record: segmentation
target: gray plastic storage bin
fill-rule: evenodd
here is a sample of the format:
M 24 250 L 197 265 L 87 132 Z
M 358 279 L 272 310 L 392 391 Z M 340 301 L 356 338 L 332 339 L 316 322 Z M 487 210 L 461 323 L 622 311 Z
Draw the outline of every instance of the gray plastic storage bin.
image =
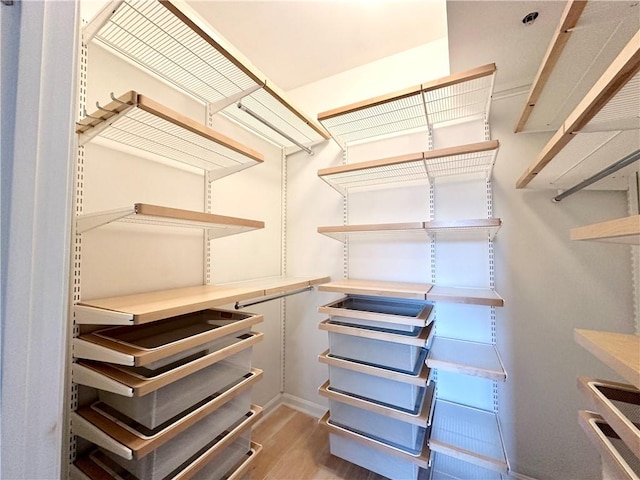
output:
M 247 454 L 251 448 L 251 430 L 247 430 L 232 442 L 230 445 L 223 449 L 216 455 L 198 472 L 192 478 L 192 480 L 219 480 L 230 475 L 240 462 L 245 459 Z
M 393 480 L 417 480 L 420 469 L 419 466 L 386 453 L 378 449 L 366 446 L 341 436 L 329 433 L 330 453 Z
M 362 398 L 385 405 L 389 405 L 413 413 L 418 413 L 426 385 L 422 386 L 367 374 L 331 365 L 329 369 L 330 386 L 334 390 Z
M 422 427 L 350 405 L 334 400 L 329 400 L 329 406 L 331 414 L 331 423 L 365 435 L 388 445 L 402 450 L 412 455 L 420 455 L 425 442 L 426 426 Z
M 350 326 L 345 330 L 351 330 L 347 333 L 340 333 L 328 331 L 329 341 L 329 352 L 334 356 L 372 365 L 396 370 L 409 373 L 414 372 L 418 366 L 418 362 L 422 363 L 426 354 L 423 349 L 427 347 L 427 338 L 421 345 L 411 345 L 400 342 L 408 335 L 389 334 L 386 340 L 365 337 L 367 331 L 361 327 Z M 423 329 L 417 329 L 410 337 L 416 339 Z M 359 335 L 359 329 L 363 335 Z
M 103 452 L 115 462 L 140 479 L 157 480 L 164 478 L 190 460 L 202 450 L 208 449 L 215 439 L 226 430 L 246 419 L 245 415 L 251 410 L 251 387 L 229 401 L 204 418 L 140 459 L 127 460 L 106 450 Z
M 318 312 L 330 315 L 332 320 L 346 324 L 372 327 L 401 332 L 410 332 L 416 327 L 424 327 L 431 321 L 433 310 L 433 303 L 424 301 L 381 297 L 350 295 L 318 308 Z
M 99 399 L 108 405 L 149 428 L 154 428 L 179 414 L 188 408 L 233 383 L 251 371 L 252 355 L 252 347 L 248 347 L 222 360 L 148 394 L 140 397 L 126 397 L 99 389 Z M 228 338 L 225 343 L 229 342 Z

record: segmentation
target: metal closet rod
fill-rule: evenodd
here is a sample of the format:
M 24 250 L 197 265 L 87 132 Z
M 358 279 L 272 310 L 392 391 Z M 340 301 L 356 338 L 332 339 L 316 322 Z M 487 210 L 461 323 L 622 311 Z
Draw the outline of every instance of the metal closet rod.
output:
M 314 154 L 312 150 L 294 139 L 290 136 L 274 125 L 267 120 L 263 118 L 259 115 L 251 110 L 247 107 L 239 102 L 237 104 L 238 108 L 265 125 L 276 132 L 280 135 L 311 155 Z
M 636 150 L 636 151 L 626 156 L 604 169 L 567 190 L 556 196 L 552 200 L 556 203 L 569 196 L 604 178 L 629 165 L 640 159 L 640 150 Z
M 307 291 L 313 290 L 314 286 L 308 286 L 299 289 L 279 294 L 276 294 L 264 297 L 259 300 L 254 301 L 250 302 L 246 302 L 242 303 L 238 302 L 235 303 L 235 308 L 236 310 L 273 300 L 289 296 Z

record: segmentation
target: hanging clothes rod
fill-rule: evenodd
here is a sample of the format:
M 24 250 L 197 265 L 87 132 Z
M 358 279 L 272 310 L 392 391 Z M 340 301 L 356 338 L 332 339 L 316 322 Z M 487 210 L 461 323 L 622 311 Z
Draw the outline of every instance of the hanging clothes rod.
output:
M 259 300 L 254 301 L 250 302 L 242 302 L 244 303 L 236 302 L 235 307 L 236 310 L 273 300 L 289 296 L 307 291 L 313 290 L 314 286 L 309 286 L 280 294 L 276 294 L 264 297 Z
M 237 105 L 238 108 L 276 132 L 280 135 L 311 155 L 314 154 L 312 150 L 294 139 L 290 136 L 274 125 L 265 119 L 242 104 L 243 103 L 238 102 Z
M 626 156 L 609 166 L 558 195 L 551 200 L 556 203 L 569 196 L 602 179 L 631 164 L 640 159 L 640 150 L 636 150 L 636 151 Z

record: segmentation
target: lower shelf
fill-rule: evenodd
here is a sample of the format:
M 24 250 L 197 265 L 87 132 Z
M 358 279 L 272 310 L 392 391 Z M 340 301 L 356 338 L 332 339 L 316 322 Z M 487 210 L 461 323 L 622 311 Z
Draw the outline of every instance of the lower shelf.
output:
M 429 446 L 433 452 L 438 452 L 478 466 L 505 474 L 509 472 L 509 466 L 497 415 L 490 412 L 437 399 L 436 403 Z
M 456 458 L 436 453 L 432 453 L 431 473 L 430 480 L 501 480 L 504 478 L 502 474 L 493 470 L 486 469 L 474 464 L 463 461 Z
M 426 362 L 429 367 L 458 373 L 486 378 L 493 380 L 506 381 L 507 375 L 497 350 L 494 345 L 452 339 L 439 337 L 435 337 Z
M 608 424 L 604 420 L 601 416 L 595 413 L 586 411 L 579 411 L 579 423 L 593 444 L 598 450 L 603 460 L 612 470 L 612 474 L 618 479 L 637 480 L 640 476 L 640 459 L 634 455 L 626 445 Z

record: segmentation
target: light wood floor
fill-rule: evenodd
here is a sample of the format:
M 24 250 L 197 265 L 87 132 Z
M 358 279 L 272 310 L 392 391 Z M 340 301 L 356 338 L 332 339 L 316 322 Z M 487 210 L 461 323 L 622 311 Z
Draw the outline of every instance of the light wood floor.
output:
M 256 459 L 250 471 L 250 480 L 326 480 L 330 479 L 355 480 L 382 480 L 386 478 L 329 454 L 328 433 L 318 425 L 317 419 L 285 406 L 280 406 L 253 430 L 252 441 L 263 445 L 262 453 Z

